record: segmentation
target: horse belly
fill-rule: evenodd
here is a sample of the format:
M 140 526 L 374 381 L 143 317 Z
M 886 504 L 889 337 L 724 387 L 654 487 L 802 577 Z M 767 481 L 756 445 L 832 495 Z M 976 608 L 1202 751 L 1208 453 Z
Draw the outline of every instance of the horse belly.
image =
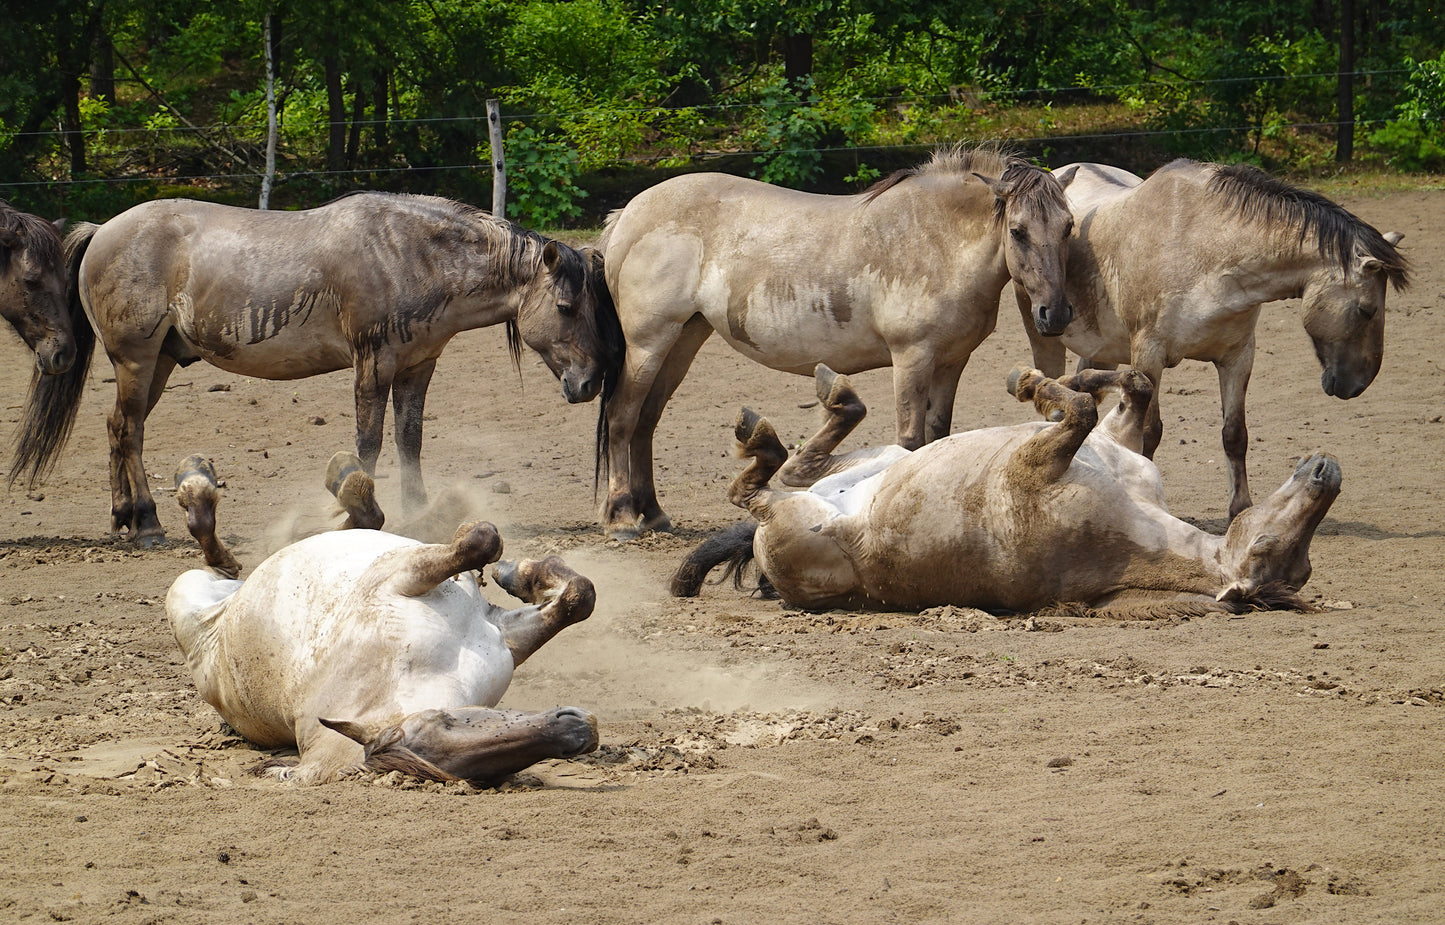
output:
M 824 363 L 839 373 L 850 374 L 892 365 L 888 346 L 865 317 L 861 320 L 850 305 L 845 312 L 836 304 L 820 299 L 816 301 L 777 302 L 707 311 L 706 316 L 714 328 L 735 350 L 752 360 L 775 369 L 811 376 L 817 364 Z

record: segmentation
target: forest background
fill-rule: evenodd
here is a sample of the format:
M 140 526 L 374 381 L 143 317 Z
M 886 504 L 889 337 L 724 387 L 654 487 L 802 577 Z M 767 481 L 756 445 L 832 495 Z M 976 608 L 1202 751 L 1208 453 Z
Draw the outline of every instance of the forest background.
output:
M 1398 177 L 1445 171 L 1445 21 L 1435 0 L 762 0 L 169 0 L 12 0 L 0 41 L 0 195 L 29 211 L 99 221 L 148 198 L 183 196 L 256 206 L 265 173 L 269 89 L 276 114 L 273 208 L 304 208 L 357 188 L 437 193 L 486 206 L 491 202 L 492 177 L 486 101 L 499 100 L 508 180 L 507 216 L 535 228 L 592 226 L 638 191 L 678 171 L 720 170 L 827 193 L 851 191 L 950 142 L 1006 142 L 1045 164 L 1098 160 L 1146 174 L 1175 156 L 1254 163 L 1302 179 L 1327 182 L 1349 176 Z

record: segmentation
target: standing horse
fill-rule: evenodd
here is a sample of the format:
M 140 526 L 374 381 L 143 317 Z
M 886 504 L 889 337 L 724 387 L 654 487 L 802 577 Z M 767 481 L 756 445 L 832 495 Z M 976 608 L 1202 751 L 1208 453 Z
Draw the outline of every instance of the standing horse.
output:
M 656 500 L 651 443 L 659 418 L 703 343 L 715 331 L 744 356 L 775 369 L 810 376 L 818 362 L 847 373 L 893 365 L 898 443 L 911 449 L 949 433 L 958 380 L 971 353 L 995 327 L 999 296 L 1011 276 L 1030 293 L 1039 331 L 1057 334 L 1072 317 L 1062 283 L 1071 218 L 1061 186 L 1048 172 L 994 151 L 956 148 L 936 153 L 927 165 L 895 174 L 860 195 L 812 195 L 722 174 L 688 174 L 649 188 L 609 219 L 602 238 L 606 275 L 627 341 L 626 362 L 607 417 L 609 491 L 599 518 L 609 535 L 624 539 L 671 524 Z
M 1223 416 L 1222 440 L 1229 467 L 1230 518 L 1251 505 L 1246 466 L 1245 395 L 1254 360 L 1256 322 L 1263 302 L 1302 297 L 1304 325 L 1323 369 L 1324 392 L 1345 399 L 1357 396 L 1373 381 L 1382 363 L 1387 282 L 1399 290 L 1408 285 L 1407 262 L 1395 248 L 1402 235 L 1381 233 L 1323 195 L 1286 184 L 1248 165 L 1221 166 L 1178 159 L 1144 180 L 1119 168 L 1095 164 L 1071 165 L 1059 171 L 1076 219 L 1067 272 L 1067 294 L 1077 314 L 1060 338 L 1045 341 L 1030 328 L 1030 295 L 1014 287 L 1037 367 L 1052 378 L 1063 373 L 1066 347 L 1095 365 L 1129 364 L 1145 373 L 1155 385 L 1145 432 L 1144 452 L 1151 459 L 1162 438 L 1159 387 L 1163 370 L 1190 358 L 1214 363 L 1219 378 Z
M 117 400 L 108 420 L 112 498 L 111 529 L 142 541 L 163 536 L 142 461 L 143 424 L 174 368 L 202 359 L 236 374 L 268 379 L 296 379 L 348 368 L 355 370 L 357 453 L 370 474 L 379 455 L 387 394 L 392 394 L 404 506 L 414 509 L 426 499 L 420 472 L 423 405 L 437 359 L 452 336 L 464 330 L 505 322 L 515 362 L 523 341 L 542 356 L 572 403 L 609 395 L 622 358 L 621 336 L 595 253 L 577 251 L 462 204 L 435 197 L 361 192 L 305 212 L 259 211 L 186 200 L 157 200 L 133 208 L 101 226 L 82 223 L 66 238 L 66 257 L 76 290 L 115 368 Z M 74 416 L 74 403 L 30 419 L 26 439 L 34 439 Z M 70 376 L 84 379 L 85 369 L 72 369 Z
M 77 362 L 88 365 L 92 338 L 79 342 L 81 328 L 89 336 L 89 325 L 80 314 L 72 315 L 66 296 L 66 280 L 60 233 L 52 222 L 15 209 L 0 199 L 0 316 L 10 323 L 37 358 L 27 408 L 42 407 Z M 11 485 L 33 462 L 17 446 L 17 453 L 8 475 Z

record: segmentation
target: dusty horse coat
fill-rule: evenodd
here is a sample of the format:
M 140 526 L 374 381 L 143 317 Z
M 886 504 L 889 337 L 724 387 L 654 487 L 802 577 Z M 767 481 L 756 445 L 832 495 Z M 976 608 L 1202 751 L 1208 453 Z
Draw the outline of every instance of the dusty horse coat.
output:
M 820 361 L 845 373 L 893 366 L 898 443 L 912 448 L 949 433 L 959 377 L 972 352 L 995 327 L 999 295 L 1011 277 L 1030 292 L 1036 325 L 1047 331 L 1061 330 L 1071 316 L 1063 291 L 1063 269 L 1071 217 L 1058 182 L 1046 171 L 990 151 L 954 149 L 853 197 L 809 194 L 721 174 L 688 174 L 651 187 L 610 218 L 602 240 L 607 278 L 627 340 L 626 363 L 607 415 L 609 492 L 600 515 L 604 528 L 619 539 L 671 525 L 657 501 L 651 445 L 661 413 L 704 342 L 715 331 L 744 356 L 775 369 L 809 375 Z
M 1230 516 L 1252 504 L 1247 475 L 1246 392 L 1254 361 L 1256 324 L 1263 303 L 1299 296 L 1303 301 L 1303 320 L 1322 367 L 1321 384 L 1326 393 L 1347 399 L 1359 395 L 1377 375 L 1383 359 L 1386 287 L 1407 285 L 1406 262 L 1395 248 L 1401 235 L 1383 234 L 1321 195 L 1285 184 L 1248 165 L 1225 166 L 1178 160 L 1144 179 L 1109 165 L 1077 164 L 1060 168 L 1075 221 L 1065 284 L 1076 315 L 1059 338 L 1045 340 L 1034 331 L 1028 295 L 1015 288 L 1036 365 L 1049 376 L 1062 375 L 1065 347 L 1097 365 L 1129 364 L 1147 374 L 1156 388 L 1145 431 L 1144 453 L 1151 458 L 1163 435 L 1158 393 L 1163 371 L 1189 358 L 1214 363 L 1218 373 L 1223 420 L 1222 441 L 1229 464 Z
M 181 475 L 178 496 L 210 566 L 179 575 L 166 596 L 167 614 L 200 694 L 238 732 L 261 747 L 297 747 L 300 765 L 282 769 L 280 776 L 308 784 L 328 780 L 350 767 L 395 768 L 437 779 L 493 780 L 547 757 L 569 757 L 596 747 L 596 723 L 589 713 L 569 706 L 537 715 L 495 710 L 517 666 L 559 630 L 590 615 L 595 598 L 591 583 L 554 559 L 497 564 L 496 581 L 528 604 L 513 611 L 490 604 L 473 572 L 497 560 L 503 544 L 491 524 L 464 525 L 451 544 L 426 544 L 377 530 L 354 529 L 318 534 L 280 549 L 243 581 L 232 578 L 239 566 L 214 536 L 215 482 L 207 465 Z
M 830 420 L 790 461 L 767 422 L 745 412 L 737 436 L 752 464 L 733 482 L 729 495 L 758 522 L 750 547 L 766 577 L 785 600 L 797 606 L 917 609 L 946 604 L 1025 612 L 1058 603 L 1107 604 L 1123 596 L 1222 602 L 1248 601 L 1281 588 L 1296 592 L 1310 576 L 1307 545 L 1340 487 L 1340 469 L 1333 459 L 1320 455 L 1302 462 L 1292 478 L 1269 499 L 1237 518 L 1223 537 L 1208 534 L 1169 514 L 1158 470 L 1140 451 L 1141 424 L 1151 390 L 1142 373 L 1090 371 L 1069 384 L 1088 391 L 1074 391 L 1033 371 L 1022 375 L 1015 389 L 1059 423 L 1038 422 L 959 433 L 910 452 L 894 448 L 833 456 L 838 441 L 862 418 L 863 406 L 844 378 L 820 378 L 819 392 Z M 1119 385 L 1126 393 L 1119 407 L 1098 426 L 1094 394 Z M 786 464 L 796 484 L 822 474 L 806 492 L 771 489 L 767 481 Z

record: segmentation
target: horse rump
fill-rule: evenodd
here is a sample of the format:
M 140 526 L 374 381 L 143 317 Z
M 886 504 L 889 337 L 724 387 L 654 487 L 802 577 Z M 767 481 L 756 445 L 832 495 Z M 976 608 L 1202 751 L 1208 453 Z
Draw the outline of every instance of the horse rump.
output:
M 707 538 L 685 558 L 671 579 L 670 592 L 675 597 L 696 597 L 709 573 L 720 564 L 727 565 L 718 581 L 726 580 L 730 575 L 735 588 L 742 589 L 744 569 L 754 557 L 753 539 L 759 525 L 754 521 L 746 521 L 724 529 Z M 765 575 L 759 573 L 756 591 L 765 599 L 775 599 L 779 596 Z

